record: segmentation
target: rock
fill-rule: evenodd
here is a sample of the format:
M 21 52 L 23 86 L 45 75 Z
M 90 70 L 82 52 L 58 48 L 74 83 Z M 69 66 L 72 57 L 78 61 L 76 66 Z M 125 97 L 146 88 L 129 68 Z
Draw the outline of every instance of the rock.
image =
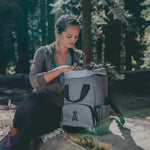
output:
M 89 149 L 96 150 L 102 150 L 100 149 L 107 150 L 112 150 L 111 148 L 111 144 L 104 143 L 100 142 L 99 137 L 100 136 L 89 135 L 85 135 L 78 133 L 68 133 L 64 132 L 60 129 L 58 129 L 53 132 L 45 135 L 39 138 L 34 139 L 31 143 L 29 150 L 52 150 L 50 149 L 59 150 L 85 150 Z
M 58 134 L 54 136 L 51 137 L 51 133 L 52 134 L 51 132 L 49 137 L 47 133 L 46 137 L 47 136 L 44 140 L 43 142 L 42 139 L 34 139 L 31 144 L 29 148 L 29 150 L 86 150 L 86 149 L 77 144 L 73 142 L 68 142 L 68 141 L 64 139 L 62 134 Z
M 93 135 L 88 133 L 88 132 L 84 134 L 70 133 L 63 132 L 59 131 L 45 135 L 40 139 L 40 143 L 37 139 L 33 141 L 31 145 L 29 150 L 47 150 L 51 149 L 58 150 L 89 150 L 102 150 L 100 149 L 107 150 L 149 150 L 150 145 L 149 141 L 150 131 L 150 122 L 139 119 L 127 118 L 125 118 L 126 122 L 124 126 L 120 128 L 115 120 L 112 122 L 109 129 L 111 131 L 107 134 L 103 135 Z

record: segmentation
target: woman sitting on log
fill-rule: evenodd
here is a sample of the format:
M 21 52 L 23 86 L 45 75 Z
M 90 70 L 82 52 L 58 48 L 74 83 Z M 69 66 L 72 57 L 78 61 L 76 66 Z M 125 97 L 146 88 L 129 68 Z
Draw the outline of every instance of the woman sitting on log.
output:
M 74 46 L 78 38 L 80 30 L 80 25 L 79 21 L 75 18 L 69 15 L 65 15 L 60 17 L 55 24 L 55 33 L 57 38 L 55 42 L 49 45 L 43 46 L 38 49 L 35 53 L 30 72 L 29 76 L 31 85 L 34 89 L 32 93 L 27 96 L 18 107 L 14 116 L 13 123 L 13 127 L 6 139 L 3 150 L 15 150 L 17 149 L 22 150 L 26 150 L 30 143 L 30 142 L 34 137 L 42 135 L 46 133 L 51 132 L 56 129 L 60 127 L 61 113 L 62 105 L 63 105 L 64 75 L 63 73 L 70 70 L 76 70 L 83 69 L 79 66 L 73 64 L 75 63 L 78 64 L 80 60 L 83 60 L 83 68 L 85 65 L 85 54 L 81 50 L 77 50 Z

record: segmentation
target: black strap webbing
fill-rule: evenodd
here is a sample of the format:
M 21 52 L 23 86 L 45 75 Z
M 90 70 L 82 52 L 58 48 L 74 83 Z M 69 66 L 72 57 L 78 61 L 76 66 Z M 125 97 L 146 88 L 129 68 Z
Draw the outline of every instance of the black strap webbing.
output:
M 70 100 L 69 95 L 69 85 L 65 85 L 64 90 L 64 96 L 68 101 L 73 102 L 79 102 L 83 100 L 88 93 L 89 89 L 90 89 L 90 85 L 84 84 L 81 91 L 80 98 L 76 100 Z

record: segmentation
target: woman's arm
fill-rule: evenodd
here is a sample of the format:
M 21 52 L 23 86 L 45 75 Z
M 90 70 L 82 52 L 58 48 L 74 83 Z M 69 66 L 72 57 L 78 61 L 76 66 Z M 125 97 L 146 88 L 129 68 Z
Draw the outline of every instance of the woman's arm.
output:
M 44 70 L 47 56 L 47 52 L 43 49 L 45 48 L 42 48 L 38 49 L 35 53 L 33 61 L 31 67 L 29 76 L 30 82 L 32 87 L 35 88 L 39 86 L 44 85 L 51 81 L 62 73 L 70 70 L 75 70 L 82 69 L 81 67 L 77 66 L 63 66 L 53 69 L 49 71 Z M 49 55 L 48 57 L 50 57 Z
M 57 68 L 56 68 L 50 71 L 44 73 L 44 77 L 47 83 L 51 81 L 62 73 L 70 70 L 79 70 L 83 68 L 79 66 L 62 66 Z
M 45 68 L 45 64 L 46 58 L 45 56 L 46 52 L 45 52 L 43 47 L 40 48 L 35 52 L 33 60 L 31 66 L 29 75 L 30 83 L 33 88 L 35 88 L 41 85 L 46 84 L 46 82 L 44 78 L 44 71 L 47 71 L 43 68 Z

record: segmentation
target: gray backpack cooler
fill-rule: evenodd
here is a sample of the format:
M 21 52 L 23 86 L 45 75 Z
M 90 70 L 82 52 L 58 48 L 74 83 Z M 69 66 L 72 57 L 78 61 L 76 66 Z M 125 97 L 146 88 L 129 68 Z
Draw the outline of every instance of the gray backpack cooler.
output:
M 79 127 L 83 128 L 90 129 L 90 130 L 97 126 L 101 122 L 108 119 L 109 117 L 109 112 L 110 108 L 106 101 L 108 96 L 107 75 L 106 71 L 103 67 L 102 69 L 92 70 L 75 70 L 69 71 L 64 73 L 65 82 L 64 95 L 64 105 L 62 111 L 62 126 Z

